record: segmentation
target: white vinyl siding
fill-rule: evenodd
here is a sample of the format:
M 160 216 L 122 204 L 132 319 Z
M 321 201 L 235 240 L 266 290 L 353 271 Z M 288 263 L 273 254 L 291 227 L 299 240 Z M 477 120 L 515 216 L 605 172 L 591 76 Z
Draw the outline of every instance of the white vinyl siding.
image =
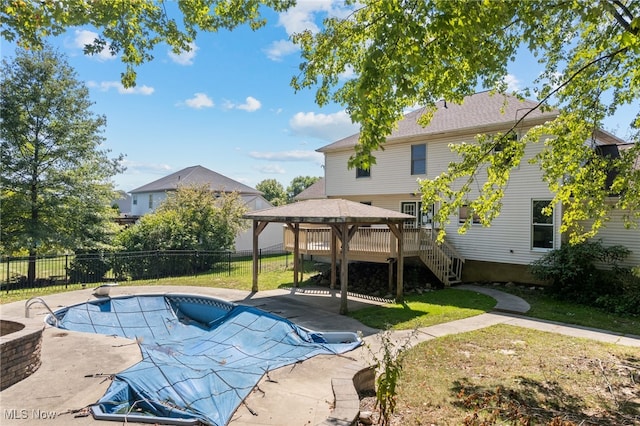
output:
M 133 194 L 131 198 L 136 197 L 138 201 L 136 204 L 132 204 L 131 214 L 137 216 L 141 216 L 145 214 L 149 213 L 155 210 L 166 198 L 166 192 L 154 192 L 152 193 L 143 193 Z
M 455 157 L 450 153 L 447 144 L 456 139 L 445 139 L 428 143 L 426 165 L 427 174 L 418 176 L 411 174 L 411 144 L 393 144 L 385 145 L 385 150 L 373 152 L 377 162 L 372 167 L 370 177 L 365 179 L 355 179 L 355 169 L 348 169 L 347 164 L 353 151 L 328 152 L 325 156 L 325 189 L 328 197 L 342 197 L 359 195 L 394 194 L 405 194 L 405 197 L 419 192 L 418 178 L 433 178 L 442 172 L 444 167 Z
M 599 231 L 593 240 L 600 240 L 605 247 L 616 245 L 622 245 L 633 252 L 619 265 L 627 267 L 640 267 L 640 228 L 628 228 L 624 226 L 623 213 L 619 210 L 612 210 L 610 213 L 611 220 L 606 223 Z M 591 222 L 584 222 L 583 225 L 590 227 Z

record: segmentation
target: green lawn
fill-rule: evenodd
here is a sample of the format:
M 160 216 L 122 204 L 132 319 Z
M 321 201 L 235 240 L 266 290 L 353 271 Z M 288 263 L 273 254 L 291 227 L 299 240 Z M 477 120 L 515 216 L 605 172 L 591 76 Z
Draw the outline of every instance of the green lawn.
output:
M 491 310 L 495 305 L 496 301 L 491 297 L 470 291 L 449 288 L 441 290 L 427 292 L 420 295 L 407 296 L 403 304 L 394 303 L 370 307 L 350 312 L 350 316 L 371 327 L 382 329 L 388 328 L 397 329 L 411 329 L 433 325 L 474 316 Z

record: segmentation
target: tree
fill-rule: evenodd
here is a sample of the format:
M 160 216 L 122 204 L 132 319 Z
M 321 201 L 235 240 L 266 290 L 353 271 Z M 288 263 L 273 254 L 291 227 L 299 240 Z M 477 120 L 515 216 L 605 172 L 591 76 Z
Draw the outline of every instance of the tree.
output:
M 247 24 L 254 30 L 264 26 L 266 22 L 260 14 L 261 7 L 268 7 L 281 12 L 295 4 L 295 0 L 196 0 L 176 2 L 177 6 L 171 2 L 152 0 L 126 0 L 96 1 L 76 0 L 53 1 L 5 0 L 0 11 L 1 36 L 9 41 L 15 41 L 24 48 L 41 49 L 45 37 L 63 34 L 68 28 L 80 26 L 91 26 L 101 31 L 95 40 L 85 47 L 85 53 L 94 54 L 106 48 L 113 55 L 121 54 L 121 59 L 127 68 L 122 74 L 122 82 L 127 87 L 134 86 L 136 78 L 135 67 L 153 59 L 153 50 L 159 43 L 166 43 L 177 53 L 190 50 L 190 46 L 199 31 L 216 32 L 222 29 L 231 30 L 240 25 Z
M 287 188 L 287 196 L 290 202 L 293 202 L 294 197 L 321 179 L 320 177 L 302 176 L 297 176 L 292 180 L 290 184 Z
M 287 197 L 283 185 L 275 179 L 266 179 L 256 184 L 256 189 L 262 192 L 265 199 L 269 201 L 273 206 L 278 206 L 283 205 L 287 203 Z
M 510 137 L 520 121 L 514 120 L 514 128 L 502 135 L 480 136 L 475 144 L 453 146 L 461 160 L 450 165 L 447 172 L 421 183 L 424 207 L 438 202 L 440 208 L 434 220 L 445 224 L 460 206 L 468 203 L 487 226 L 499 214 L 502 196 L 512 170 L 518 167 L 528 144 L 538 143 L 543 135 L 551 135 L 542 151 L 534 160 L 543 172 L 543 178 L 555 196 L 553 203 L 566 205 L 561 231 L 569 231 L 573 243 L 593 236 L 606 220 L 611 207 L 623 209 L 628 225 L 636 225 L 640 218 L 640 170 L 634 164 L 640 156 L 640 142 L 618 159 L 600 157 L 585 141 L 591 141 L 595 130 L 623 104 L 637 105 L 640 95 L 640 2 L 618 0 L 565 2 L 561 1 L 464 2 L 435 0 L 417 1 L 390 0 L 382 2 L 363 0 L 347 19 L 331 18 L 325 20 L 323 30 L 316 33 L 307 31 L 293 37 L 302 50 L 301 74 L 291 80 L 295 89 L 316 87 L 316 102 L 322 106 L 333 100 L 346 106 L 353 121 L 361 124 L 359 142 L 349 162 L 350 167 L 368 168 L 375 163 L 375 151 L 384 148 L 385 141 L 407 108 L 421 105 L 426 109 L 420 123 L 427 125 L 439 99 L 460 103 L 480 87 L 506 93 L 507 66 L 516 56 L 519 49 L 529 49 L 545 69 L 539 78 L 518 96 L 535 96 L 541 108 L 558 108 L 560 113 L 556 120 L 535 128 L 517 142 Z M 606 175 L 613 170 L 619 173 L 611 186 L 606 188 Z M 638 143 L 639 114 L 630 125 L 637 131 L 631 138 Z M 583 229 L 578 222 L 588 218 L 594 219 L 589 229 Z M 510 155 L 490 155 L 498 144 Z M 357 76 L 343 83 L 342 75 L 348 71 Z M 616 203 L 606 202 L 611 193 L 619 195 Z M 471 192 L 474 186 L 481 186 L 479 194 Z
M 35 279 L 35 257 L 37 253 L 61 250 L 83 250 L 107 247 L 116 228 L 110 203 L 116 195 L 110 178 L 121 171 L 121 156 L 115 159 L 108 158 L 108 151 L 98 149 L 103 140 L 101 133 L 106 121 L 104 116 L 97 116 L 92 112 L 88 89 L 76 79 L 75 73 L 61 54 L 45 46 L 43 50 L 31 52 L 20 50 L 12 61 L 3 60 L 0 105 L 2 124 L 0 128 L 2 173 L 0 177 L 2 200 L 0 207 L 2 222 L 0 233 L 4 251 L 8 254 L 20 250 L 28 250 L 31 260 L 28 275 L 29 283 Z
M 155 212 L 145 215 L 134 225 L 123 231 L 118 237 L 120 243 L 126 251 L 164 250 L 226 250 L 233 249 L 236 235 L 248 227 L 247 221 L 241 218 L 248 210 L 237 193 L 213 193 L 208 185 L 181 186 L 174 192 L 170 192 L 164 202 L 160 204 Z
M 539 127 L 517 143 L 510 138 L 512 132 L 478 139 L 478 143 L 455 148 L 462 158 L 439 177 L 422 182 L 424 206 L 437 202 L 441 206 L 434 219 L 444 224 L 462 203 L 469 203 L 486 226 L 499 214 L 501 198 L 511 170 L 519 166 L 526 145 L 539 142 L 539 134 L 555 135 L 536 158 L 555 197 L 552 202 L 567 205 L 561 231 L 571 230 L 572 242 L 593 235 L 606 220 L 610 208 L 624 209 L 629 225 L 640 221 L 640 171 L 633 163 L 640 154 L 640 143 L 619 159 L 602 159 L 584 144 L 598 127 L 623 104 L 635 105 L 640 97 L 640 17 L 640 2 L 627 0 L 579 1 L 543 1 L 475 2 L 440 0 L 346 0 L 355 8 L 347 18 L 328 18 L 319 32 L 306 31 L 292 37 L 302 50 L 301 74 L 292 79 L 293 89 L 316 87 L 316 102 L 321 106 L 333 101 L 345 105 L 353 121 L 361 125 L 360 140 L 349 166 L 368 169 L 406 108 L 421 104 L 426 110 L 421 122 L 427 125 L 437 100 L 460 102 L 481 87 L 505 92 L 507 64 L 516 58 L 519 48 L 531 51 L 545 68 L 538 79 L 520 96 L 536 96 L 542 108 L 561 108 L 558 119 Z M 60 34 L 70 26 L 91 25 L 103 32 L 84 51 L 93 54 L 107 47 L 128 66 L 122 77 L 125 86 L 136 84 L 134 67 L 152 59 L 152 49 L 163 41 L 177 52 L 188 50 L 198 31 L 215 31 L 248 23 L 254 30 L 265 24 L 259 13 L 262 5 L 282 12 L 296 3 L 292 0 L 198 0 L 178 2 L 179 10 L 166 11 L 167 3 L 150 0 L 106 2 L 88 2 L 81 0 L 29 2 L 24 0 L 8 0 L 0 12 L 3 38 L 37 49 L 45 36 Z M 474 181 L 484 181 L 482 194 L 470 199 L 467 191 Z M 619 172 L 610 188 L 603 188 L 604 176 L 610 169 Z M 490 156 L 493 146 L 503 146 L 514 155 Z M 582 229 L 577 222 L 586 217 L 594 219 L 589 230 Z M 615 204 L 604 202 L 611 191 L 620 195 Z M 640 128 L 640 116 L 635 117 L 631 128 Z M 343 83 L 343 75 L 356 76 Z M 640 137 L 637 131 L 631 138 L 636 142 Z

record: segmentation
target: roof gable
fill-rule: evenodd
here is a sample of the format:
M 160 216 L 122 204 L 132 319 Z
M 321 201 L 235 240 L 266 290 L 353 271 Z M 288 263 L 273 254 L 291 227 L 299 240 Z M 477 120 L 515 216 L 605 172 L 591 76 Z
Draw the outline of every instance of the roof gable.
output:
M 242 194 L 261 194 L 261 192 L 255 189 L 201 166 L 197 165 L 186 168 L 130 191 L 130 193 L 138 193 L 157 192 L 172 191 L 177 189 L 179 185 L 209 185 L 212 191 L 235 192 Z
M 316 199 L 327 198 L 325 191 L 325 182 L 324 178 L 320 178 L 320 179 L 311 185 L 294 197 L 294 200 L 299 201 L 311 199 Z
M 396 129 L 388 136 L 387 140 L 424 136 L 491 127 L 513 125 L 525 115 L 529 113 L 522 122 L 544 121 L 553 119 L 558 115 L 558 110 L 544 111 L 535 108 L 539 103 L 529 100 L 522 100 L 510 95 L 496 94 L 487 91 L 474 94 L 465 98 L 462 104 L 457 104 L 445 101 L 440 101 L 436 103 L 437 110 L 428 126 L 424 127 L 418 124 L 418 120 L 425 112 L 423 107 L 407 114 L 399 121 Z M 359 138 L 359 133 L 357 133 L 316 150 L 322 152 L 347 148 L 355 146 Z

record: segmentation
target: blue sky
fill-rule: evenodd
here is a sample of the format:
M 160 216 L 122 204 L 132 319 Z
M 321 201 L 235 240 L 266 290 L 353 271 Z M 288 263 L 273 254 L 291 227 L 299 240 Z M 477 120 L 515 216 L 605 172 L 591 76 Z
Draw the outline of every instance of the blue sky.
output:
M 305 29 L 317 29 L 326 14 L 343 15 L 342 1 L 318 0 L 302 0 L 297 7 L 283 14 L 266 11 L 268 26 L 254 32 L 247 27 L 211 34 L 200 34 L 191 52 L 175 56 L 166 45 L 157 48 L 152 62 L 137 68 L 137 87 L 124 90 L 119 79 L 124 67 L 118 58 L 105 54 L 84 56 L 81 47 L 96 36 L 92 28 L 75 28 L 49 41 L 66 55 L 82 81 L 89 87 L 95 113 L 105 115 L 107 119 L 104 148 L 111 151 L 111 157 L 124 153 L 126 172 L 113 178 L 117 188 L 128 191 L 186 167 L 201 165 L 252 187 L 264 179 L 276 179 L 286 188 L 295 176 L 323 176 L 323 156 L 314 150 L 359 131 L 339 104 L 320 108 L 314 102 L 315 92 L 310 89 L 295 93 L 289 84 L 301 61 L 299 52 L 289 40 L 290 35 Z M 527 55 L 520 55 L 505 77 L 513 90 L 524 87 L 540 73 L 541 67 Z M 606 122 L 605 128 L 623 137 L 627 136 L 632 114 L 631 107 Z M 2 57 L 13 54 L 3 39 Z

